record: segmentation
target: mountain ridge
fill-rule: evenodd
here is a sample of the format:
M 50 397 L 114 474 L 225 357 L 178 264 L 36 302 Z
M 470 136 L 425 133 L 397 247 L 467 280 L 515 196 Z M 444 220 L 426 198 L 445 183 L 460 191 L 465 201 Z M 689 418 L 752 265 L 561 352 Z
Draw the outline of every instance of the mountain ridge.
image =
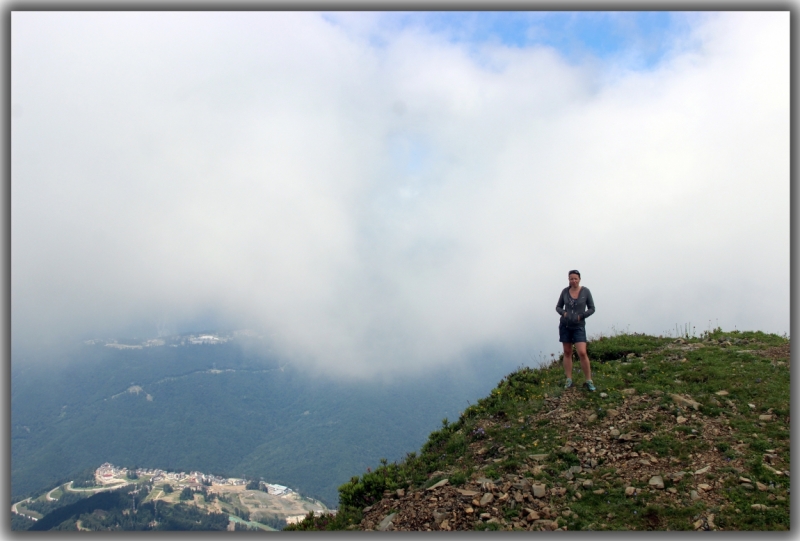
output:
M 675 338 L 625 334 L 591 340 L 588 345 L 597 392 L 563 388 L 564 375 L 559 360 L 537 369 L 521 368 L 505 377 L 487 396 L 465 410 L 454 424 L 445 419 L 418 452 L 353 478 L 339 488 L 339 513 L 335 516 L 310 516 L 287 529 L 307 530 L 340 529 L 411 531 L 459 530 L 787 530 L 790 526 L 790 389 L 789 385 L 790 343 L 788 338 L 757 332 L 713 330 L 700 335 Z

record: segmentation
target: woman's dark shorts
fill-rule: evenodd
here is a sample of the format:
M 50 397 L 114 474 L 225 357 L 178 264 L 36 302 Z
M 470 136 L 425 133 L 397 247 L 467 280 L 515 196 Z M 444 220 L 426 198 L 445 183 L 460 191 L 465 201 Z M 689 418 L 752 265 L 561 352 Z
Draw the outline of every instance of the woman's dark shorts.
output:
M 559 330 L 560 342 L 573 344 L 587 341 L 586 336 L 585 327 L 583 326 L 571 328 L 564 325 L 559 325 Z

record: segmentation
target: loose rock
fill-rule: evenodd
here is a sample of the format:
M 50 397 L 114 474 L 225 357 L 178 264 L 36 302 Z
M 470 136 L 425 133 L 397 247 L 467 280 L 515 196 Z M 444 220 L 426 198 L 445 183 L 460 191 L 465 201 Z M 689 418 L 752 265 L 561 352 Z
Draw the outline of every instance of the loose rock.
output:
M 391 524 L 397 513 L 391 513 L 382 520 L 379 524 L 376 529 L 379 531 L 386 531 Z
M 682 407 L 691 408 L 695 410 L 699 410 L 700 404 L 693 399 L 684 397 L 677 394 L 671 394 L 670 396 L 675 403 Z
M 663 490 L 664 488 L 664 482 L 661 476 L 657 475 L 652 477 L 651 477 L 648 483 L 651 486 L 656 488 L 657 489 Z
M 427 489 L 428 491 L 432 491 L 448 484 L 450 480 L 446 479 L 442 479 Z

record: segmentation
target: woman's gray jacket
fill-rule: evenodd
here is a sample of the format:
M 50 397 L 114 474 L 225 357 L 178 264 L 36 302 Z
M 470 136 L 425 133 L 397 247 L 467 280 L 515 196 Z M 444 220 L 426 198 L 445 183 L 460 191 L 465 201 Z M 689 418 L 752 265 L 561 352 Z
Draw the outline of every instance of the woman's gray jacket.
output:
M 587 287 L 581 287 L 578 298 L 574 300 L 569 293 L 569 287 L 566 287 L 561 293 L 555 310 L 562 316 L 559 324 L 572 328 L 585 326 L 585 319 L 590 316 L 595 312 L 595 307 L 591 293 Z M 580 320 L 577 319 L 580 315 Z

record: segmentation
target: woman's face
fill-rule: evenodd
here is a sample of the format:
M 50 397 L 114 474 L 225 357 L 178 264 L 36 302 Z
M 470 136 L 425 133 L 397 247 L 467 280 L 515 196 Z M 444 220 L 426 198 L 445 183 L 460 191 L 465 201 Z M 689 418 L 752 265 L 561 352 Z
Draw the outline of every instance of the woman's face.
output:
M 580 278 L 579 275 L 575 274 L 570 274 L 569 277 L 569 281 L 570 287 L 574 289 L 578 287 L 580 282 Z

